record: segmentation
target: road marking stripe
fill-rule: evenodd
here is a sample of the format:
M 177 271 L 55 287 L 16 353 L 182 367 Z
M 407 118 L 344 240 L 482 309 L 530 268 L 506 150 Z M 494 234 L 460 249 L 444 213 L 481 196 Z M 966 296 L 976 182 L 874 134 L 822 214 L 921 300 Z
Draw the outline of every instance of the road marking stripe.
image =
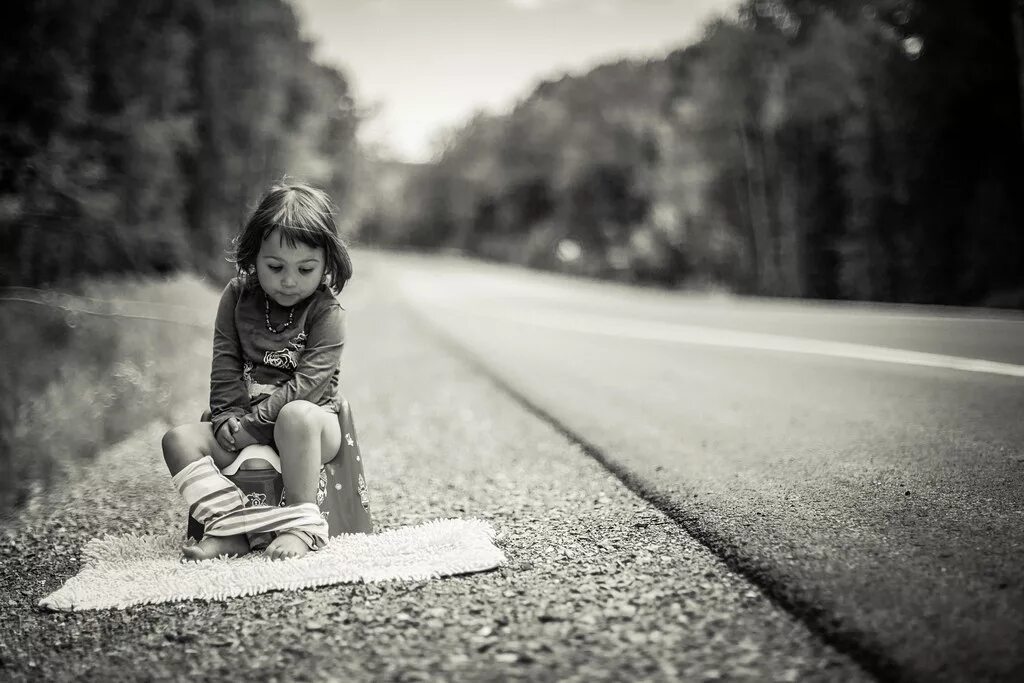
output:
M 690 310 L 700 313 L 715 309 L 736 314 L 750 313 L 820 318 L 824 316 L 846 317 L 863 315 L 875 320 L 904 320 L 916 322 L 944 322 L 1024 325 L 1024 316 L 1019 310 L 974 308 L 926 304 L 877 303 L 839 300 L 794 299 L 730 295 L 701 294 L 650 289 L 627 291 L 628 285 L 618 285 L 626 295 L 637 297 L 637 303 L 644 306 L 662 306 L 673 311 Z M 549 273 L 534 274 L 514 279 L 507 274 L 467 273 L 441 273 L 399 274 L 399 285 L 411 296 L 442 300 L 455 296 L 464 301 L 484 302 L 498 296 L 511 296 L 566 303 L 577 301 L 601 304 L 614 299 L 621 292 L 601 289 L 615 287 L 613 283 L 580 281 L 574 278 L 566 282 L 536 282 L 535 277 L 560 277 Z
M 505 310 L 500 312 L 478 309 L 466 309 L 432 302 L 432 306 L 456 312 L 464 312 L 552 329 L 655 341 L 665 341 L 699 345 L 785 352 L 939 368 L 1017 377 L 1024 377 L 1024 366 L 1001 362 L 868 345 L 738 331 L 716 328 L 630 319 L 536 312 L 518 314 Z

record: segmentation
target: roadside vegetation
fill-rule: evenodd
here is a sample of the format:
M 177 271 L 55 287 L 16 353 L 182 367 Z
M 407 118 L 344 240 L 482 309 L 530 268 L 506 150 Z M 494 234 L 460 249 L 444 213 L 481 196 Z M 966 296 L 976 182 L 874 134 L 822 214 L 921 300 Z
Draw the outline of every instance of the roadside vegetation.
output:
M 302 38 L 293 8 L 283 0 L 154 0 L 150 2 L 41 0 L 0 5 L 0 23 L 7 28 L 0 76 L 0 220 L 0 285 L 51 285 L 109 273 L 170 273 L 185 270 L 224 276 L 230 271 L 222 252 L 265 186 L 287 174 L 324 187 L 341 206 L 348 206 L 358 117 L 345 75 L 312 59 L 312 45 Z
M 747 0 L 735 15 L 709 24 L 702 39 L 657 58 L 620 61 L 540 83 L 508 113 L 479 115 L 449 133 L 433 164 L 383 170 L 407 178 L 365 223 L 365 238 L 381 244 L 462 251 L 485 258 L 615 280 L 681 286 L 712 282 L 741 293 L 772 296 L 990 306 L 1024 306 L 1024 166 L 1024 127 L 1020 105 L 1024 67 L 1024 6 L 1005 0 L 974 4 L 965 0 Z
M 6 387 L 0 398 L 0 513 L 8 512 L 39 487 L 58 486 L 61 480 L 71 477 L 101 449 L 157 419 L 172 423 L 200 413 L 204 407 L 194 401 L 208 383 L 209 335 L 194 326 L 144 319 L 78 313 L 54 306 L 0 300 L 0 337 L 6 361 L 0 365 L 0 386 Z M 154 318 L 185 303 L 211 321 L 217 298 L 216 290 L 193 276 L 182 276 L 167 280 L 112 279 L 83 283 L 76 288 L 81 296 L 104 299 L 144 301 Z

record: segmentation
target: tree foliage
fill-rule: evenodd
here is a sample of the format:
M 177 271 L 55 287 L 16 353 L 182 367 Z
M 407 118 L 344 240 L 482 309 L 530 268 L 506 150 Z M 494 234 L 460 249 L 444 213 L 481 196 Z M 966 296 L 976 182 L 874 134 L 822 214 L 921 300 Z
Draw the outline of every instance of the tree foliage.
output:
M 624 61 L 599 67 L 588 74 L 542 83 L 507 116 L 480 115 L 450 135 L 436 162 L 414 172 L 404 205 L 375 217 L 384 240 L 459 249 L 489 257 L 606 277 L 667 283 L 714 282 L 742 291 L 773 295 L 924 302 L 983 303 L 1015 290 L 1024 293 L 1024 137 L 1018 81 L 1021 70 L 1011 28 L 1012 0 L 976 4 L 960 0 L 748 0 L 735 17 L 710 23 L 702 40 L 661 60 Z
M 0 284 L 35 284 L 112 271 L 164 272 L 187 267 L 224 274 L 224 248 L 261 189 L 286 174 L 302 176 L 327 187 L 342 202 L 349 187 L 357 119 L 345 76 L 312 60 L 310 45 L 301 39 L 293 10 L 282 0 L 148 0 L 144 2 L 41 0 L 27 3 L 5 3 L 0 11 L 5 46 L 0 64 L 0 87 L 6 93 L 0 106 L 0 238 L 5 246 L 0 262 Z

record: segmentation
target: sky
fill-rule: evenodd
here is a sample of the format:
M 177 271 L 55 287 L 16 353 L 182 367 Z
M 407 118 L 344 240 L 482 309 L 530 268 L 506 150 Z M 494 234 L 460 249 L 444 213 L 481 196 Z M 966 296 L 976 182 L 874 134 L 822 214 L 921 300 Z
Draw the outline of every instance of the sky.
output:
M 362 127 L 359 138 L 388 156 L 414 162 L 428 161 L 437 138 L 445 129 L 459 125 L 481 109 L 496 113 L 510 110 L 516 101 L 529 95 L 539 81 L 569 73 L 584 73 L 593 66 L 623 57 L 659 57 L 700 38 L 704 24 L 714 15 L 731 14 L 738 0 L 293 0 L 305 36 L 316 42 L 315 58 L 342 70 L 351 82 L 358 103 L 370 110 L 372 116 Z

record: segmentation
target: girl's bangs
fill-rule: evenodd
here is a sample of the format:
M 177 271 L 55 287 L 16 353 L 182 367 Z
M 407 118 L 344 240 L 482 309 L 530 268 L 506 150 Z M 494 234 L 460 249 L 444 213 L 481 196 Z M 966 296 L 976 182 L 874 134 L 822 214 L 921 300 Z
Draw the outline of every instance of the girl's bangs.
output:
M 323 236 L 319 231 L 288 224 L 284 223 L 278 224 L 271 224 L 265 229 L 261 239 L 265 241 L 277 230 L 280 234 L 280 239 L 283 239 L 288 246 L 293 248 L 299 243 L 315 248 L 320 247 L 327 248 Z

